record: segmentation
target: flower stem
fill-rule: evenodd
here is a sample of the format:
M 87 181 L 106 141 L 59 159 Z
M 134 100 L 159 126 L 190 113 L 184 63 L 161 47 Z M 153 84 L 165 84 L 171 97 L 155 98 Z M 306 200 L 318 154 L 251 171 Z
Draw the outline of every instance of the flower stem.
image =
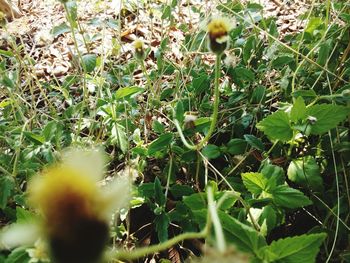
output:
M 120 260 L 130 261 L 144 257 L 151 254 L 165 250 L 177 244 L 182 241 L 189 239 L 199 239 L 206 238 L 210 232 L 212 221 L 211 214 L 208 209 L 207 217 L 207 221 L 205 226 L 202 231 L 198 232 L 189 232 L 181 234 L 170 239 L 162 243 L 146 247 L 141 248 L 137 248 L 132 251 L 117 251 L 109 253 L 109 258 L 111 258 L 113 262 L 120 262 Z
M 218 115 L 219 109 L 220 96 L 219 87 L 220 72 L 221 66 L 221 54 L 217 54 L 216 58 L 215 69 L 214 95 L 214 99 L 213 112 L 211 118 L 211 122 L 208 133 L 206 135 L 198 144 L 194 145 L 191 144 L 187 142 L 186 138 L 185 138 L 180 125 L 178 121 L 176 120 L 175 119 L 174 123 L 179 133 L 181 139 L 185 146 L 191 150 L 196 150 L 198 151 L 202 149 L 204 145 L 208 142 L 212 135 L 215 129 L 217 122 Z

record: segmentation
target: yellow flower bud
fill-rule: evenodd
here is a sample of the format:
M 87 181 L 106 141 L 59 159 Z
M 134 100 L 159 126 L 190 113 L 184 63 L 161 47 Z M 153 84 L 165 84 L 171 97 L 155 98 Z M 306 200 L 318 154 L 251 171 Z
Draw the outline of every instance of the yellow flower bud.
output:
M 143 41 L 139 39 L 136 39 L 133 43 L 134 53 L 135 57 L 140 60 L 144 60 L 145 58 L 145 50 Z
M 232 30 L 233 26 L 229 19 L 225 17 L 221 17 L 217 18 L 212 18 L 207 25 L 207 30 L 209 38 L 209 47 L 211 51 L 217 54 L 221 54 L 227 48 L 229 41 L 229 32 Z

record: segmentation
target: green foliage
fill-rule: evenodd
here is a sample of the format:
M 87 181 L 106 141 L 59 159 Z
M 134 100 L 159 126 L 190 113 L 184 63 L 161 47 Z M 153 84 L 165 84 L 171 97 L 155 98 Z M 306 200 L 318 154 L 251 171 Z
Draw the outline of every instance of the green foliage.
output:
M 292 139 L 293 133 L 292 129 L 290 125 L 288 114 L 283 111 L 277 111 L 263 120 L 261 121 L 257 124 L 257 128 L 262 131 L 272 140 L 279 140 L 284 142 L 288 141 Z
M 63 76 L 46 75 L 42 77 L 35 75 L 37 53 L 32 59 L 33 51 L 18 43 L 26 43 L 11 36 L 11 45 L 0 48 L 0 221 L 3 226 L 15 223 L 31 223 L 38 216 L 27 201 L 26 189 L 31 177 L 57 161 L 66 148 L 98 146 L 104 149 L 109 162 L 106 168 L 106 182 L 129 166 L 137 171 L 130 179 L 134 184 L 134 193 L 130 208 L 117 211 L 112 226 L 110 247 L 116 250 L 114 244 L 136 248 L 142 241 L 150 242 L 146 249 L 153 249 L 153 245 L 170 244 L 164 251 L 176 250 L 181 243 L 181 259 L 198 252 L 187 242 L 168 243 L 182 235 L 195 235 L 196 242 L 204 241 L 215 249 L 219 242 L 213 215 L 208 213 L 208 188 L 213 189 L 214 208 L 228 248 L 232 244 L 251 257 L 252 262 L 326 262 L 328 257 L 336 263 L 349 258 L 349 195 L 348 172 L 350 168 L 349 121 L 349 92 L 350 70 L 348 25 L 350 21 L 347 3 L 320 1 L 298 18 L 305 27 L 286 35 L 277 17 L 266 17 L 264 6 L 252 2 L 232 1 L 213 3 L 212 10 L 217 9 L 236 25 L 228 34 L 230 45 L 215 66 L 215 58 L 206 47 L 207 34 L 195 21 L 209 19 L 207 7 L 199 3 L 172 1 L 146 1 L 142 5 L 137 1 L 126 1 L 114 18 L 95 17 L 85 23 L 79 12 L 80 2 L 63 0 L 67 21 L 60 21 L 49 31 L 56 40 L 71 37 L 75 45 L 70 45 L 71 69 Z M 0 262 L 23 263 L 31 259 L 26 250 L 32 246 L 0 251 Z M 134 58 L 129 46 L 135 35 L 145 40 L 145 59 L 142 63 Z M 151 253 L 157 261 L 166 254 L 154 249 Z M 135 32 L 130 33 L 128 22 L 137 25 Z M 214 116 L 216 98 L 220 98 L 216 119 Z M 147 252 L 137 258 L 124 261 L 145 260 Z M 102 42 L 104 52 L 96 51 Z M 110 28 L 112 33 L 103 35 Z
M 316 261 L 316 256 L 318 252 L 319 248 L 326 236 L 323 232 L 318 234 L 314 234 L 298 236 L 291 237 L 274 241 L 268 246 L 262 248 L 259 252 L 262 258 L 268 262 L 309 262 L 311 263 Z

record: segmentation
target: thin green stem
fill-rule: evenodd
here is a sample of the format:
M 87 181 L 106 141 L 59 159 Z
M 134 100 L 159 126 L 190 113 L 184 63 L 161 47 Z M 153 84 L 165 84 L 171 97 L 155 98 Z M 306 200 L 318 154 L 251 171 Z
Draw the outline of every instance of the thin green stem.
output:
M 153 86 L 149 76 L 146 69 L 144 62 L 144 60 L 140 60 L 140 62 L 141 68 L 143 73 L 146 78 L 147 83 L 149 91 L 152 93 L 154 93 Z
M 114 263 L 115 262 L 120 262 L 117 260 L 134 260 L 145 256 L 151 254 L 162 251 L 177 244 L 178 243 L 184 240 L 191 239 L 196 239 L 205 238 L 207 235 L 207 228 L 204 228 L 204 230 L 200 232 L 190 232 L 181 234 L 165 242 L 147 247 L 141 248 L 139 248 L 133 251 L 118 251 L 113 255 L 112 255 Z
M 180 125 L 178 121 L 176 120 L 175 119 L 174 123 L 179 133 L 181 139 L 185 146 L 191 150 L 201 150 L 206 143 L 208 142 L 212 135 L 216 127 L 219 109 L 220 97 L 219 84 L 221 65 L 221 54 L 217 54 L 216 58 L 215 69 L 214 95 L 213 113 L 212 114 L 211 119 L 211 123 L 208 132 L 204 138 L 197 144 L 193 145 L 187 142 L 186 138 L 185 138 Z
M 220 220 L 217 212 L 217 208 L 214 201 L 213 193 L 213 189 L 209 186 L 207 190 L 208 192 L 208 208 L 213 224 L 215 232 L 217 247 L 220 252 L 225 252 L 226 248 L 226 244 L 224 235 Z

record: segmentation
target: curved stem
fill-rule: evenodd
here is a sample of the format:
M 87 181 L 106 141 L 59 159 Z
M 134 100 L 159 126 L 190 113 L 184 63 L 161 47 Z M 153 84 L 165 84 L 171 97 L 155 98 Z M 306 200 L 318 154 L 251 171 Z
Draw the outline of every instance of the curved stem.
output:
M 199 232 L 190 232 L 181 234 L 163 243 L 158 244 L 147 247 L 141 248 L 139 248 L 133 251 L 118 251 L 112 256 L 114 262 L 120 262 L 117 260 L 134 260 L 145 256 L 151 254 L 162 251 L 168 248 L 173 246 L 182 241 L 188 239 L 194 239 L 205 238 L 207 235 L 207 228 L 204 228 L 203 231 Z
M 185 146 L 191 150 L 201 150 L 206 143 L 208 142 L 212 135 L 215 129 L 217 122 L 218 115 L 219 109 L 220 96 L 219 87 L 220 72 L 221 54 L 216 55 L 215 72 L 214 94 L 214 99 L 213 112 L 211 118 L 211 122 L 208 133 L 206 135 L 198 144 L 194 145 L 191 144 L 187 142 L 186 138 L 185 138 L 180 125 L 178 121 L 176 120 L 175 119 L 174 123 L 179 133 L 181 139 Z
M 177 244 L 182 241 L 189 239 L 197 239 L 206 238 L 210 232 L 211 225 L 212 223 L 212 219 L 210 215 L 209 208 L 208 210 L 207 217 L 207 221 L 205 226 L 202 231 L 198 232 L 189 232 L 181 234 L 170 239 L 162 243 L 146 247 L 136 249 L 132 251 L 118 251 L 112 252 L 109 256 L 113 262 L 121 262 L 118 260 L 125 260 L 129 261 L 133 260 L 138 259 L 147 255 L 162 251 L 171 247 Z

